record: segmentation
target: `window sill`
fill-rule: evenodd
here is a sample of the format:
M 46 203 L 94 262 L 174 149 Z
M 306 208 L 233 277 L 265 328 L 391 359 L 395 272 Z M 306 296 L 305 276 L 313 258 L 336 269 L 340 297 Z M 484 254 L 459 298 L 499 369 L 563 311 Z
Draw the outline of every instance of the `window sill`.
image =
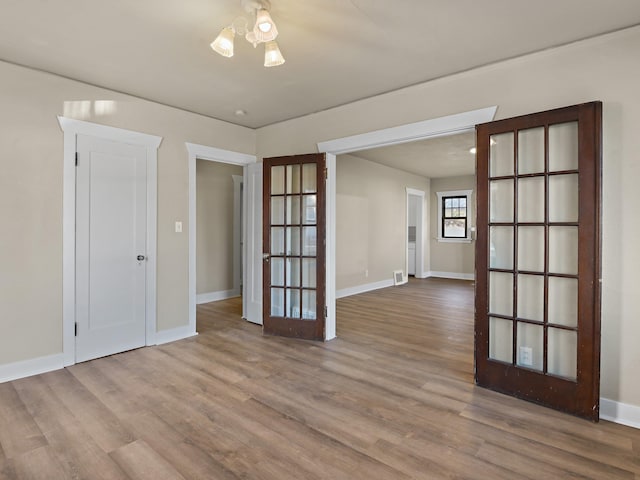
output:
M 443 238 L 438 237 L 436 240 L 441 243 L 471 243 L 473 239 L 467 238 L 454 239 L 452 238 Z

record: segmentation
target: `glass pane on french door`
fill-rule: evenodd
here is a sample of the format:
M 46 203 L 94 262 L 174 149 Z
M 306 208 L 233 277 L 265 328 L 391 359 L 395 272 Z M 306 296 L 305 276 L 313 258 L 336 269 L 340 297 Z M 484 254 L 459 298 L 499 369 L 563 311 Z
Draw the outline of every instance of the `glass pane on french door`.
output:
M 270 257 L 271 301 L 270 316 L 307 321 L 317 320 L 316 294 L 317 246 L 317 209 L 318 183 L 317 166 L 314 162 L 290 165 L 271 165 L 270 215 L 271 247 Z
M 488 154 L 488 276 L 488 356 L 490 360 L 574 382 L 577 381 L 578 297 L 578 240 L 580 236 L 579 207 L 578 121 L 538 126 L 490 136 Z

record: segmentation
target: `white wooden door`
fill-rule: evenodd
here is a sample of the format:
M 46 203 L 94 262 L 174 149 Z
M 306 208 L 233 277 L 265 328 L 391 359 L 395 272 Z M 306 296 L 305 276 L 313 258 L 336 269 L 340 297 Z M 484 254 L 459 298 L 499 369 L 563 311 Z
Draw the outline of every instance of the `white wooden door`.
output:
M 262 250 L 262 203 L 263 181 L 263 163 L 248 164 L 245 170 L 244 188 L 245 198 L 244 220 L 246 227 L 244 231 L 245 262 L 243 273 L 244 277 L 243 286 L 243 316 L 247 321 L 261 325 L 263 321 L 262 292 L 263 267 Z
M 144 346 L 146 318 L 145 304 L 146 218 L 146 200 L 147 164 L 145 148 L 87 136 L 77 135 L 76 262 L 76 363 Z

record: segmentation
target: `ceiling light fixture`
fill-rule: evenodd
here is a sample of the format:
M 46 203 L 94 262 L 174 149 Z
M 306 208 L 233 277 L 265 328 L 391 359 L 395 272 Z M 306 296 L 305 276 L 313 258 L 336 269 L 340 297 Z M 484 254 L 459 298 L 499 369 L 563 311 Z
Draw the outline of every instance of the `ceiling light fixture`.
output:
M 469 149 L 469 153 L 470 153 L 475 155 L 477 152 L 477 148 L 474 146 Z M 490 145 L 493 146 L 497 144 L 497 143 L 492 137 L 490 140 Z
M 212 49 L 221 55 L 227 57 L 232 57 L 234 53 L 234 41 L 235 35 L 245 36 L 243 37 L 256 48 L 259 43 L 265 43 L 265 57 L 264 66 L 269 67 L 281 65 L 286 62 L 275 40 L 278 35 L 278 30 L 270 15 L 269 11 L 271 6 L 269 0 L 241 0 L 241 4 L 244 10 L 248 13 L 255 16 L 255 21 L 254 26 L 250 31 L 248 27 L 249 23 L 244 17 L 237 17 L 232 24 L 222 29 L 220 33 L 210 45 Z

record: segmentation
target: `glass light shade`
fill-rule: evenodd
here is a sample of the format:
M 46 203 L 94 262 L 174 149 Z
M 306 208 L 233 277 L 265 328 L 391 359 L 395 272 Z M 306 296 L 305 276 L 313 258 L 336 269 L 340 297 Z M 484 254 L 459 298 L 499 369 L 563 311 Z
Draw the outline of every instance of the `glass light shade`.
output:
M 265 44 L 265 59 L 264 66 L 269 67 L 281 65 L 286 62 L 281 53 L 277 44 L 275 41 L 270 41 Z
M 245 39 L 250 43 L 252 44 L 254 48 L 256 48 L 259 42 L 258 41 L 253 30 L 251 30 L 245 35 Z
M 268 42 L 273 40 L 277 37 L 278 33 L 276 26 L 267 10 L 262 9 L 257 11 L 256 18 L 256 22 L 253 31 L 258 42 Z
M 231 27 L 225 27 L 220 33 L 217 37 L 210 45 L 212 49 L 221 55 L 227 57 L 232 57 L 234 53 L 234 41 L 235 33 Z

